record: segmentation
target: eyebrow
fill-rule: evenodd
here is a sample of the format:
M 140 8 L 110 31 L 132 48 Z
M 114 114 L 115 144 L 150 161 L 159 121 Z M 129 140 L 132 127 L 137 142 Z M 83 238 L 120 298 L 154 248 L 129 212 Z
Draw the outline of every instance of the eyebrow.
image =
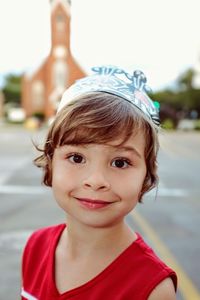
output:
M 138 158 L 142 159 L 142 156 L 137 149 L 131 146 L 120 146 L 116 145 L 106 144 L 108 146 L 115 149 L 116 150 L 130 152 L 134 153 Z M 74 147 L 78 146 L 77 147 L 87 148 L 88 144 L 66 144 L 62 146 L 73 146 L 71 147 L 76 146 Z
M 142 155 L 138 152 L 139 151 L 134 148 L 135 147 L 127 146 L 119 146 L 121 147 L 117 146 L 114 146 L 114 148 L 116 148 L 118 150 L 127 151 L 128 152 L 132 152 L 141 159 L 142 157 Z
M 125 146 L 123 147 L 118 148 L 125 151 L 130 151 L 137 155 L 139 158 L 142 158 L 142 155 L 139 153 L 140 152 L 133 147 Z

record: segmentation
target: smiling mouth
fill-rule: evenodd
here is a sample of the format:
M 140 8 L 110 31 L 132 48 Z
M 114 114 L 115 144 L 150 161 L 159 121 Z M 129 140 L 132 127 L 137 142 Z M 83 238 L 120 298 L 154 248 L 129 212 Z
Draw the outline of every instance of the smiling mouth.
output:
M 110 202 L 102 200 L 95 200 L 83 198 L 76 198 L 80 203 L 82 206 L 88 209 L 96 209 L 103 208 L 107 206 L 108 206 L 114 202 Z

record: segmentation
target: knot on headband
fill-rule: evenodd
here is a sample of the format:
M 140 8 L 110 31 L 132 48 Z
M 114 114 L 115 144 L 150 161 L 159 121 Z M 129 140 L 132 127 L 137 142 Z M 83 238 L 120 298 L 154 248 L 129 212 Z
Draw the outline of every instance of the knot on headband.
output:
M 159 117 L 159 113 L 157 108 L 154 103 L 150 98 L 147 93 L 152 90 L 146 85 L 147 79 L 143 72 L 138 70 L 134 71 L 132 75 L 126 72 L 122 69 L 117 67 L 107 65 L 109 66 L 103 66 L 93 67 L 94 74 L 83 78 L 77 81 L 69 88 L 64 93 L 58 108 L 58 112 L 66 105 L 73 101 L 73 99 L 77 97 L 88 93 L 95 92 L 105 92 L 116 95 L 131 103 L 133 105 L 139 109 L 147 116 L 152 120 L 154 124 L 158 125 L 160 124 Z

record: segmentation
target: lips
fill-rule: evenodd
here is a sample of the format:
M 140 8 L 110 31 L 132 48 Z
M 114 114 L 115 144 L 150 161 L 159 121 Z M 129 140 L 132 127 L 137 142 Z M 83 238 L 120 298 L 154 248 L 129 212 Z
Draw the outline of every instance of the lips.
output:
M 98 209 L 106 207 L 114 202 L 110 202 L 102 200 L 96 200 L 84 198 L 75 198 L 80 202 L 81 206 L 82 206 L 88 209 Z

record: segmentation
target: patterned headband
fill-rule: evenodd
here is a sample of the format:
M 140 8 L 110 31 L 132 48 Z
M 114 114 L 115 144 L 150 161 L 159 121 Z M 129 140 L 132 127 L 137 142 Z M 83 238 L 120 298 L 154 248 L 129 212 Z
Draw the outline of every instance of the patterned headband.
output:
M 159 125 L 160 123 L 159 118 L 159 114 L 158 110 L 152 101 L 147 94 L 150 90 L 146 84 L 147 80 L 143 72 L 139 71 L 134 71 L 133 75 L 128 74 L 124 70 L 114 66 L 101 66 L 92 68 L 95 74 L 85 77 L 75 82 L 71 87 L 67 89 L 63 95 L 59 105 L 58 110 L 59 111 L 66 105 L 73 101 L 73 99 L 77 97 L 88 93 L 95 92 L 105 92 L 116 95 L 126 100 L 139 109 L 147 116 L 152 120 L 154 124 Z

